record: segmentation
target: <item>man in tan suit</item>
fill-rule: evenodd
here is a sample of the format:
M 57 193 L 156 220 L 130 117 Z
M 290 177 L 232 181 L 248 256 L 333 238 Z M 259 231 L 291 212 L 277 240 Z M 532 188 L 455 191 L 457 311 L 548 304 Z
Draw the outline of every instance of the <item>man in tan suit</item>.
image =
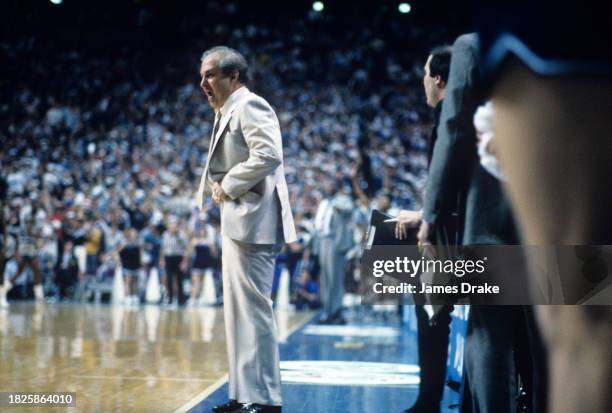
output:
M 276 323 L 270 298 L 275 258 L 282 244 L 296 241 L 296 235 L 284 173 L 282 145 L 279 123 L 274 111 L 265 100 L 249 91 L 245 85 L 248 81 L 248 65 L 241 53 L 221 45 L 203 53 L 200 73 L 202 77 L 201 86 L 215 112 L 215 119 L 208 156 L 197 194 L 197 204 L 202 209 L 204 197 L 210 195 L 221 207 L 222 259 L 224 294 L 224 308 L 229 364 L 229 403 L 214 407 L 213 412 L 267 413 L 280 412 L 282 403 Z

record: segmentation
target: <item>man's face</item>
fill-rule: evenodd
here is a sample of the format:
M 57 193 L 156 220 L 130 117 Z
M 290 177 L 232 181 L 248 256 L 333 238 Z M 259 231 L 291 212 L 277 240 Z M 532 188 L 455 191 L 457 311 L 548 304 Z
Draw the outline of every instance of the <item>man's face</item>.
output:
M 381 209 L 385 210 L 390 208 L 391 206 L 391 202 L 388 196 L 383 194 L 384 195 L 380 195 L 378 199 L 378 207 Z
M 212 108 L 216 111 L 220 109 L 231 94 L 233 90 L 233 84 L 236 80 L 232 81 L 231 77 L 224 75 L 218 65 L 219 58 L 215 53 L 206 57 L 202 62 L 200 72 L 202 79 L 200 85 L 207 97 L 208 101 Z
M 438 87 L 437 83 L 437 78 L 430 76 L 430 64 L 432 56 L 430 54 L 424 67 L 424 72 L 423 83 L 426 96 L 427 104 L 431 107 L 435 107 L 439 101 Z
M 171 221 L 169 224 L 168 228 L 171 233 L 176 233 L 178 229 L 178 226 L 176 221 Z
M 130 239 L 133 240 L 137 239 L 138 233 L 136 229 L 132 228 L 131 228 L 128 233 Z

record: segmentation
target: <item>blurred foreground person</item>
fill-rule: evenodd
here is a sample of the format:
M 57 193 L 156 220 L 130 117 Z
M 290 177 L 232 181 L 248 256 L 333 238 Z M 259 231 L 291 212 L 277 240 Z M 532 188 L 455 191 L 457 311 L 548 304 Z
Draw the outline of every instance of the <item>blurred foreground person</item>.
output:
M 481 36 L 483 40 L 482 60 L 495 111 L 493 123 L 495 144 L 511 200 L 527 244 L 551 247 L 573 246 L 577 256 L 575 267 L 561 269 L 569 272 L 576 284 L 568 286 L 576 290 L 586 276 L 583 259 L 598 252 L 596 245 L 612 245 L 612 192 L 609 185 L 612 172 L 612 105 L 612 51 L 606 41 L 610 35 L 609 14 L 591 5 L 558 10 L 554 20 L 547 18 L 554 3 L 538 1 L 528 3 L 520 2 L 503 11 L 482 9 Z M 606 306 L 538 306 L 538 318 L 549 350 L 551 388 L 550 411 L 555 413 L 574 412 L 604 413 L 612 411 L 612 394 L 609 388 L 612 378 L 612 311 L 609 295 L 599 302 Z M 541 275 L 537 268 L 531 267 L 533 281 Z M 547 29 L 542 31 L 541 22 L 547 20 Z

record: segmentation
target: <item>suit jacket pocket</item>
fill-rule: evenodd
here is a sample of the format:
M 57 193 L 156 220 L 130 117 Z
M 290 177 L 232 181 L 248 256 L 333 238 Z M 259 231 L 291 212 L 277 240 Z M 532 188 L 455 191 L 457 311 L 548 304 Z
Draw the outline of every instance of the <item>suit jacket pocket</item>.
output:
M 252 189 L 249 189 L 248 191 L 238 198 L 238 199 L 242 204 L 244 202 L 254 204 L 259 203 L 262 197 L 261 195 L 256 192 Z

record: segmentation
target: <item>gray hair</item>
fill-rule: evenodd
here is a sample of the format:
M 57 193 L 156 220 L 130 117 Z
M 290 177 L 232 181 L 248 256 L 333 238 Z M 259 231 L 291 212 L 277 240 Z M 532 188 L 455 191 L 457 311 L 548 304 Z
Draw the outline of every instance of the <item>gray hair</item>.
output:
M 201 58 L 202 61 L 209 56 L 214 54 L 219 56 L 218 66 L 225 76 L 229 75 L 236 71 L 239 73 L 239 81 L 243 84 L 247 84 L 249 80 L 248 64 L 244 56 L 234 49 L 224 46 L 216 46 L 209 49 L 204 52 Z

